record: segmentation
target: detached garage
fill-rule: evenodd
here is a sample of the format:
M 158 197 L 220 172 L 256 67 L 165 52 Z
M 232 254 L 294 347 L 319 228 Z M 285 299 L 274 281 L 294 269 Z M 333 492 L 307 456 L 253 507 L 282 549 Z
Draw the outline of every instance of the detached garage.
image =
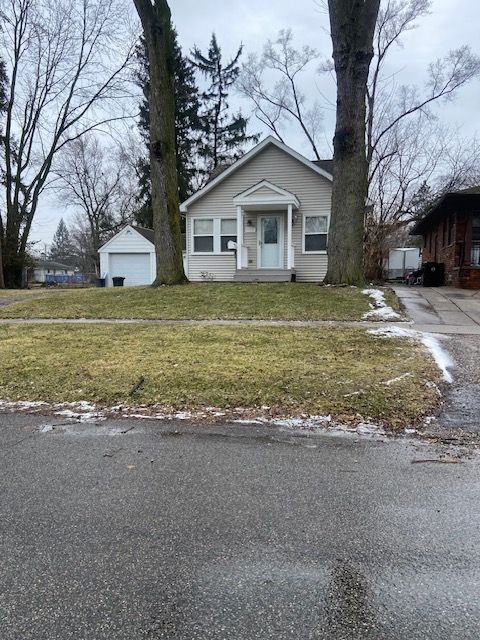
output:
M 106 279 L 106 287 L 113 286 L 112 277 L 125 277 L 124 286 L 130 286 L 151 285 L 155 278 L 155 254 L 153 234 L 153 230 L 135 226 L 129 224 L 99 249 L 101 277 Z

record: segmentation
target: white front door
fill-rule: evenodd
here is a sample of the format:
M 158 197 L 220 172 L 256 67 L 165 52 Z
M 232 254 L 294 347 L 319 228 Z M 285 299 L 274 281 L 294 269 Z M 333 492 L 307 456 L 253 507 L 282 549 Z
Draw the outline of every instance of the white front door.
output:
M 258 249 L 258 264 L 259 268 L 281 268 L 283 255 L 283 239 L 282 216 L 272 215 L 266 215 L 259 218 Z

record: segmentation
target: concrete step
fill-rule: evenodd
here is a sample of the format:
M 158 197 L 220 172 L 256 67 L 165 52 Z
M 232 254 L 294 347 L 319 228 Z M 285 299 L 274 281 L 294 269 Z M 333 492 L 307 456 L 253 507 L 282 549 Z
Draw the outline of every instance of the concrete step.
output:
M 294 273 L 294 270 L 274 269 L 242 269 L 236 271 L 234 275 L 234 281 L 239 282 L 290 282 Z

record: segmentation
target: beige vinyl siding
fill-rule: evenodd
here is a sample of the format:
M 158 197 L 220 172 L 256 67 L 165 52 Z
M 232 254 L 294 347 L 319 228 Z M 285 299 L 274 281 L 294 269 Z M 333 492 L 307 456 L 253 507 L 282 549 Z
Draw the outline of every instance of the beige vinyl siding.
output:
M 218 214 L 196 212 L 194 216 L 187 215 L 186 224 L 187 275 L 190 280 L 195 281 L 232 281 L 236 268 L 235 253 L 223 254 L 207 254 L 197 255 L 193 253 L 193 221 L 194 217 L 201 217 L 206 218 L 219 217 Z M 223 217 L 235 217 L 235 211 L 231 211 L 226 213 Z
M 292 240 L 295 252 L 295 270 L 299 281 L 319 282 L 323 280 L 327 267 L 327 254 L 302 254 L 303 214 L 316 215 L 329 215 L 331 204 L 331 182 L 280 149 L 270 144 L 251 160 L 234 172 L 216 187 L 188 207 L 187 218 L 188 275 L 191 280 L 202 280 L 201 272 L 209 272 L 214 280 L 232 280 L 235 270 L 235 260 L 233 255 L 192 255 L 192 217 L 236 217 L 236 208 L 232 201 L 234 197 L 264 179 L 296 195 L 300 203 L 300 209 L 294 212 L 295 221 L 292 232 Z M 277 213 L 273 212 L 246 212 L 244 218 L 244 244 L 248 249 L 249 268 L 257 268 L 257 215 Z M 246 222 L 249 218 L 254 221 L 256 233 L 246 231 Z M 284 233 L 284 265 L 287 257 L 286 236 L 286 223 Z M 285 221 L 286 211 L 280 211 Z

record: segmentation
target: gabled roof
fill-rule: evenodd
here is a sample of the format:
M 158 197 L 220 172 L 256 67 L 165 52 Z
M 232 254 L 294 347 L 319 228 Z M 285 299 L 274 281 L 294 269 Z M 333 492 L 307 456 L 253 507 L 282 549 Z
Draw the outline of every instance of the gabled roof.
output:
M 236 195 L 233 199 L 234 204 L 240 205 L 244 205 L 252 203 L 259 204 L 291 204 L 298 208 L 299 202 L 296 195 L 264 179 L 241 193 Z
M 180 205 L 180 212 L 186 212 L 189 206 L 198 200 L 213 189 L 241 167 L 252 159 L 267 147 L 274 146 L 280 149 L 314 171 L 314 172 L 330 181 L 333 179 L 331 174 L 319 165 L 309 160 L 302 155 L 278 140 L 272 136 L 268 136 L 226 169 Z
M 131 229 L 134 231 L 151 244 L 154 245 L 154 230 L 138 226 L 128 224 L 124 227 L 108 241 L 100 247 L 99 252 L 104 251 L 120 234 L 124 233 L 126 229 Z M 182 232 L 181 239 L 182 251 L 186 251 L 186 234 Z
M 153 229 L 150 229 L 138 226 L 130 225 L 130 226 L 147 240 L 153 244 L 154 244 L 154 233 Z
M 55 269 L 70 270 L 74 270 L 73 267 L 56 261 L 49 260 L 38 259 L 34 261 L 34 268 L 39 269 Z
M 320 160 L 313 160 L 312 162 L 323 169 L 328 173 L 333 176 L 333 159 L 322 159 Z
M 119 231 L 112 238 L 99 248 L 99 252 L 105 251 L 106 248 L 121 234 L 125 233 L 129 229 L 130 229 L 153 245 L 154 244 L 153 235 L 153 230 L 147 229 L 142 227 L 138 227 L 133 225 L 128 224 Z
M 434 203 L 424 217 L 416 223 L 410 232 L 410 235 L 421 235 L 428 231 L 429 227 L 438 223 L 446 216 L 452 212 L 454 207 L 459 206 L 469 206 L 480 207 L 480 186 L 475 186 L 463 189 L 445 193 Z

